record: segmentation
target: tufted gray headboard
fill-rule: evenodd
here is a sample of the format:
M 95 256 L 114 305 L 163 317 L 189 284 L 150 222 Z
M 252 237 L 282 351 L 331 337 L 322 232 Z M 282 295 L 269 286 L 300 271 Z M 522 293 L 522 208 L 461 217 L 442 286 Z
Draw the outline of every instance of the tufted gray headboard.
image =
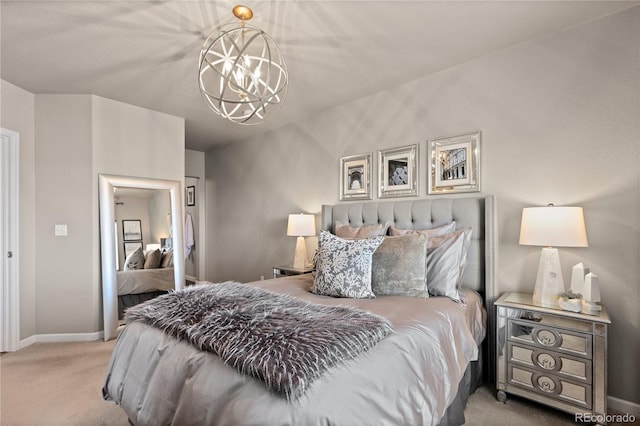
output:
M 457 229 L 472 227 L 473 233 L 463 280 L 463 286 L 479 291 L 484 297 L 488 318 L 488 360 L 494 359 L 494 324 L 495 315 L 493 306 L 496 296 L 496 245 L 497 237 L 495 196 L 471 196 L 473 197 L 421 199 L 386 202 L 347 203 L 332 206 L 322 205 L 321 229 L 331 231 L 336 221 L 354 226 L 370 225 L 388 222 L 398 228 L 427 229 L 455 221 Z M 489 377 L 494 377 L 493 363 L 489 361 Z

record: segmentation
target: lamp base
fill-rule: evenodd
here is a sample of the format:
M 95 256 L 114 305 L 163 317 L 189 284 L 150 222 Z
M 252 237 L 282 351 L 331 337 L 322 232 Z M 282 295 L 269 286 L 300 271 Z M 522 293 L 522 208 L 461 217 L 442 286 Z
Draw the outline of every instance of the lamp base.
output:
M 533 303 L 538 306 L 553 308 L 558 308 L 557 297 L 565 291 L 559 258 L 558 248 L 542 248 L 536 283 L 533 296 Z
M 294 258 L 293 267 L 297 269 L 304 269 L 306 262 L 306 246 L 304 238 L 305 237 L 299 236 L 297 238 Z

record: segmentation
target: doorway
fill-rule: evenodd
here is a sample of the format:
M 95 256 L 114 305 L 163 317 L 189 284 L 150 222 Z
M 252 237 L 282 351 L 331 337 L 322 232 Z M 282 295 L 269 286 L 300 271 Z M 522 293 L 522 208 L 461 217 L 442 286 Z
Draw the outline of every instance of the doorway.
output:
M 199 214 L 201 199 L 201 194 L 200 179 L 196 177 L 185 177 L 186 196 L 185 199 L 185 226 L 184 230 L 185 240 L 185 273 L 187 280 L 191 283 L 201 279 L 199 272 L 200 243 L 199 239 L 200 225 L 200 214 Z
M 19 250 L 18 244 L 19 226 L 18 206 L 19 194 L 18 190 L 19 176 L 18 172 L 19 162 L 19 133 L 5 129 L 0 129 L 0 188 L 1 192 L 0 201 L 0 243 L 1 247 L 0 276 L 2 280 L 2 287 L 0 291 L 0 318 L 2 322 L 0 329 L 0 352 L 17 351 L 19 338 L 19 298 L 18 294 Z

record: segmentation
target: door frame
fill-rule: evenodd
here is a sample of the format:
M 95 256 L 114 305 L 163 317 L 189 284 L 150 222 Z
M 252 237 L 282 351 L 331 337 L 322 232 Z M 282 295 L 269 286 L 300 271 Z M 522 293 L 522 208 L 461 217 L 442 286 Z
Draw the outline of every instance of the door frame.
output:
M 19 342 L 19 267 L 20 263 L 19 240 L 19 133 L 0 127 L 0 138 L 1 142 L 0 157 L 2 174 L 0 178 L 1 196 L 0 211 L 2 233 L 0 239 L 2 262 L 2 280 L 3 284 L 0 290 L 0 316 L 2 323 L 0 330 L 0 351 L 17 351 Z

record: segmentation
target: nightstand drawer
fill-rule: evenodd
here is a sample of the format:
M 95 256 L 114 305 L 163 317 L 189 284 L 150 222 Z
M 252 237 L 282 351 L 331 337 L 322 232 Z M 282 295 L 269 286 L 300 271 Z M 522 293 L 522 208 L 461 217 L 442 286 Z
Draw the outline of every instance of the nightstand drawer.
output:
M 508 381 L 509 385 L 513 385 L 544 396 L 571 404 L 590 410 L 592 407 L 592 390 L 591 385 L 572 382 L 562 378 L 554 374 L 548 374 L 511 364 L 509 364 L 508 371 Z
M 544 349 L 517 344 L 510 342 L 508 345 L 509 357 L 508 362 L 512 363 L 516 363 L 524 367 L 537 370 L 546 374 L 554 374 L 560 377 L 581 382 L 588 384 L 592 384 L 592 364 L 590 360 Z
M 537 347 L 571 354 L 588 358 L 591 358 L 592 350 L 592 335 L 588 334 L 570 331 L 563 329 L 548 326 L 529 321 L 523 320 L 510 319 L 508 322 L 508 341 L 518 342 Z

